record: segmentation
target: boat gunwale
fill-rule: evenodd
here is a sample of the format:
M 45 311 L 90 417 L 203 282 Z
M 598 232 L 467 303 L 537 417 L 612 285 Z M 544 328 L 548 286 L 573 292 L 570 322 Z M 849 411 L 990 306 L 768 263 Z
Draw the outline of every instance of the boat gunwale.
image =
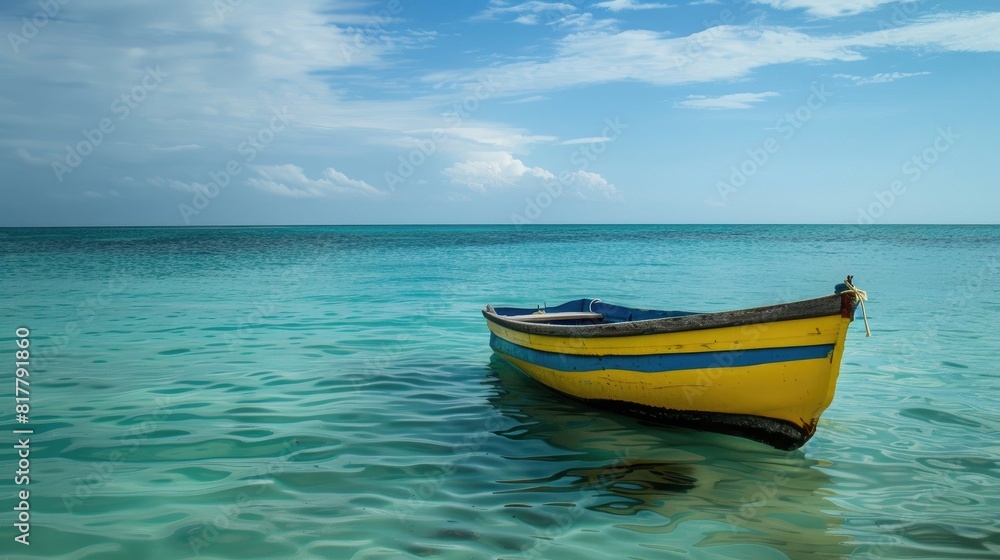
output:
M 686 315 L 682 316 L 586 325 L 563 325 L 543 323 L 530 323 L 507 319 L 486 307 L 481 312 L 487 320 L 502 327 L 528 334 L 583 338 L 636 336 L 701 330 L 839 315 L 851 317 L 854 311 L 849 298 L 844 298 L 844 293 L 836 293 L 817 298 L 735 310 Z

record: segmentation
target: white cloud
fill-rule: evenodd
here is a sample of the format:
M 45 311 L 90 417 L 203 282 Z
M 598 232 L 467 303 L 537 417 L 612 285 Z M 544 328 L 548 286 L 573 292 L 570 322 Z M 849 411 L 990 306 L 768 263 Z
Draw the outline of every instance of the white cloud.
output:
M 571 29 L 578 31 L 595 31 L 613 28 L 617 22 L 612 19 L 598 19 L 588 12 L 579 12 L 576 6 L 569 3 L 532 1 L 515 4 L 508 4 L 502 0 L 491 0 L 490 5 L 487 9 L 473 17 L 473 21 L 499 19 L 504 16 L 515 16 L 513 22 L 525 25 L 537 25 L 543 22 L 559 30 Z M 596 6 L 608 7 L 614 11 L 625 9 L 644 9 L 670 6 L 658 4 L 650 4 L 632 5 L 633 0 L 612 0 Z M 611 4 L 621 5 L 621 8 L 610 8 Z
M 555 180 L 555 175 L 541 167 L 529 167 L 505 151 L 492 154 L 484 154 L 485 159 L 456 163 L 443 171 L 453 184 L 462 185 L 479 192 L 484 192 L 489 189 L 523 185 L 525 179 L 532 178 L 547 180 Z
M 529 167 L 508 152 L 477 153 L 479 159 L 456 163 L 442 172 L 453 184 L 463 186 L 480 193 L 509 188 L 540 188 L 546 185 L 557 184 L 577 198 L 588 199 L 595 195 L 608 199 L 616 199 L 620 197 L 616 187 L 599 174 L 580 170 L 558 175 L 541 167 Z
M 153 151 L 166 152 L 185 151 L 198 149 L 203 147 L 197 144 L 182 144 L 184 145 L 179 145 L 164 147 L 160 147 L 153 145 L 147 145 L 148 148 Z
M 571 172 L 565 179 L 563 187 L 569 187 L 573 189 L 575 195 L 581 198 L 589 199 L 591 194 L 597 194 L 607 199 L 620 199 L 620 195 L 616 187 L 599 174 L 580 170 Z
M 873 10 L 885 4 L 897 2 L 900 0 L 751 0 L 755 3 L 768 5 L 774 8 L 783 10 L 804 9 L 808 14 L 820 18 L 826 18 L 853 15 Z
M 535 1 L 531 1 L 510 5 L 501 0 L 491 0 L 490 5 L 485 11 L 472 18 L 474 20 L 483 20 L 494 19 L 503 14 L 513 14 L 519 16 L 513 21 L 524 24 L 535 24 L 539 23 L 538 14 L 549 12 L 556 12 L 571 13 L 577 9 L 569 3 Z
M 579 32 L 595 32 L 605 30 L 617 29 L 617 20 L 605 18 L 599 19 L 595 18 L 592 13 L 586 12 L 584 13 L 572 13 L 552 22 L 548 24 L 559 30 L 573 30 Z
M 755 68 L 772 64 L 809 60 L 859 60 L 862 56 L 845 45 L 824 43 L 800 32 L 785 28 L 765 29 L 731 26 L 719 26 L 685 37 L 672 37 L 665 33 L 646 30 L 571 34 L 559 42 L 556 55 L 547 61 L 519 61 L 487 69 L 497 87 L 497 95 L 522 95 L 582 85 L 620 81 L 635 81 L 664 85 L 728 80 L 743 77 Z M 472 82 L 468 70 L 435 74 L 427 79 Z
M 638 3 L 634 0 L 610 0 L 594 4 L 598 7 L 604 8 L 614 12 L 629 10 L 641 10 L 667 8 L 674 7 L 673 5 L 658 3 Z
M 160 187 L 165 187 L 184 192 L 204 194 L 209 191 L 208 185 L 196 182 L 187 182 L 166 178 L 160 176 L 156 176 L 151 178 L 147 179 L 146 183 Z M 131 177 L 126 177 L 127 182 L 135 182 Z
M 566 138 L 565 130 L 542 130 L 483 120 L 504 100 L 536 101 L 552 90 L 612 81 L 683 84 L 738 80 L 767 65 L 860 60 L 881 50 L 1000 52 L 1000 14 L 968 13 L 909 19 L 896 28 L 868 33 L 837 32 L 832 28 L 718 26 L 683 38 L 648 30 L 598 29 L 592 15 L 561 2 L 494 3 L 493 7 L 508 8 L 502 18 L 532 17 L 550 22 L 551 42 L 531 50 L 515 40 L 496 56 L 473 43 L 484 55 L 457 59 L 484 61 L 481 67 L 438 73 L 445 86 L 428 96 L 410 77 L 440 60 L 409 57 L 404 50 L 434 37 L 400 28 L 421 22 L 405 14 L 384 26 L 360 4 L 304 0 L 292 10 L 274 4 L 245 2 L 221 19 L 209 3 L 182 0 L 156 8 L 130 1 L 115 5 L 115 18 L 106 18 L 109 2 L 74 4 L 73 17 L 61 20 L 16 56 L 10 49 L 0 54 L 7 82 L 32 87 L 8 87 L 2 97 L 17 98 L 3 116 L 8 132 L 7 156 L 19 164 L 48 165 L 83 128 L 92 129 L 108 112 L 112 101 L 139 84 L 147 66 L 161 64 L 168 76 L 123 126 L 117 127 L 88 165 L 88 174 L 129 175 L 149 189 L 151 175 L 166 189 L 189 194 L 205 192 L 206 184 L 162 179 L 171 176 L 208 182 L 207 173 L 235 155 L 237 145 L 270 121 L 274 107 L 289 106 L 295 118 L 254 164 L 296 163 L 311 172 L 292 179 L 245 171 L 262 188 L 297 197 L 382 192 L 363 181 L 323 173 L 330 145 L 345 145 L 351 154 L 380 150 L 390 161 L 414 148 L 397 150 L 393 143 L 408 135 L 425 141 L 436 128 L 448 138 L 437 145 L 437 157 L 463 162 L 490 161 L 470 154 L 476 150 L 525 154 L 524 146 Z M 442 118 L 442 109 L 472 99 L 482 103 L 458 124 Z M 487 74 L 494 74 L 498 90 L 481 99 L 467 93 Z M 72 51 L 74 60 L 55 76 L 45 62 L 63 58 Z M 108 176 L 79 188 L 99 192 L 115 178 Z M 374 172 L 351 171 L 380 187 L 381 167 Z M 892 74 L 857 78 L 877 83 L 909 76 Z M 598 193 L 601 180 L 577 176 Z M 526 171 L 516 182 L 544 180 Z M 624 4 L 669 3 L 675 0 L 637 0 Z M 179 165 L 191 165 L 189 175 L 176 174 Z M 359 14 L 338 13 L 347 4 Z
M 13 125 L 0 145 L 7 158 L 21 165 L 50 166 L 53 158 L 65 156 L 67 142 L 80 140 L 72 130 L 91 129 L 106 115 L 117 125 L 121 115 L 111 112 L 112 102 L 141 83 L 148 66 L 160 67 L 166 77 L 103 143 L 97 156 L 110 176 L 94 180 L 107 184 L 129 175 L 128 187 L 155 187 L 189 196 L 211 192 L 207 174 L 229 159 L 248 138 L 259 134 L 274 119 L 274 111 L 288 106 L 291 124 L 280 129 L 254 164 L 294 163 L 315 174 L 307 180 L 281 180 L 247 172 L 259 189 L 292 197 L 344 194 L 383 196 L 382 167 L 367 178 L 372 185 L 318 173 L 328 162 L 323 145 L 346 145 L 395 157 L 425 144 L 407 143 L 411 137 L 425 143 L 438 131 L 445 139 L 434 146 L 440 155 L 461 161 L 471 151 L 494 150 L 519 151 L 532 144 L 553 142 L 556 138 L 504 123 L 485 120 L 481 114 L 492 94 L 488 87 L 474 97 L 459 90 L 419 91 L 421 85 L 406 83 L 409 78 L 384 80 L 413 94 L 390 96 L 381 87 L 386 67 L 399 61 L 393 57 L 436 39 L 434 33 L 400 27 L 413 24 L 404 12 L 387 20 L 359 2 L 345 2 L 332 6 L 325 0 L 303 0 L 292 9 L 265 3 L 244 2 L 219 18 L 211 2 L 180 0 L 154 10 L 138 2 L 116 3 L 113 21 L 106 18 L 107 1 L 76 5 L 72 18 L 46 30 L 46 40 L 34 40 L 19 53 L 0 51 L 0 65 L 7 82 L 35 84 L 30 88 L 6 88 L 0 96 L 5 125 Z M 574 10 L 570 4 L 531 2 L 512 7 L 510 18 L 542 11 L 541 22 L 566 15 L 545 10 Z M 73 52 L 73 61 L 54 76 L 44 62 Z M 15 97 L 9 103 L 24 110 L 7 110 L 7 96 Z M 175 171 L 183 165 L 191 171 L 186 176 Z
M 101 145 L 99 156 L 116 175 L 129 174 L 144 184 L 149 177 L 171 175 L 168 169 L 196 147 L 205 151 L 187 164 L 212 161 L 234 151 L 241 141 L 271 121 L 274 109 L 290 106 L 294 124 L 280 132 L 282 145 L 295 144 L 302 135 L 301 122 L 327 125 L 341 137 L 388 136 L 403 129 L 441 126 L 440 99 L 364 100 L 348 94 L 349 87 L 332 87 L 330 73 L 350 69 L 353 76 L 378 75 L 393 56 L 435 39 L 433 33 L 400 28 L 403 16 L 393 16 L 389 21 L 355 1 L 332 6 L 325 0 L 301 0 L 294 9 L 260 2 L 215 2 L 214 6 L 240 4 L 219 15 L 211 1 L 176 0 L 168 6 L 132 1 L 116 3 L 101 1 L 73 4 L 71 16 L 45 28 L 45 40 L 33 40 L 18 52 L 8 48 L 0 52 L 0 65 L 6 84 L 24 83 L 32 87 L 6 87 L 1 95 L 19 109 L 4 111 L 6 136 L 41 157 L 65 157 L 67 143 L 79 141 L 80 129 L 92 130 L 103 117 L 117 125 Z M 111 107 L 129 108 L 119 101 L 125 92 L 136 91 L 148 76 L 147 68 L 160 68 L 155 89 L 140 89 L 144 98 L 127 113 L 115 113 Z M 44 61 L 65 57 L 71 51 L 73 60 L 55 75 Z M 147 152 L 141 166 L 130 150 L 137 145 Z M 29 163 L 15 151 L 8 156 Z
M 501 149 L 519 150 L 529 145 L 555 141 L 555 137 L 547 135 L 533 135 L 524 130 L 504 126 L 499 124 L 482 123 L 470 124 L 464 125 L 446 130 L 445 134 L 453 138 L 473 143 L 480 149 L 487 147 Z
M 612 141 L 615 139 L 608 137 L 585 137 L 583 138 L 579 138 L 566 140 L 559 143 L 559 145 L 570 145 L 595 143 L 602 143 Z
M 675 103 L 674 107 L 678 108 L 701 109 L 719 110 L 736 109 L 751 109 L 755 104 L 763 102 L 766 98 L 778 96 L 778 92 L 762 92 L 760 93 L 740 93 L 723 95 L 718 97 L 709 97 L 698 95 L 694 95 L 688 96 L 685 100 Z
M 316 198 L 338 196 L 352 196 L 383 197 L 387 194 L 363 181 L 351 179 L 333 168 L 326 168 L 320 178 L 314 179 L 307 177 L 302 168 L 292 164 L 266 166 L 251 166 L 261 177 L 247 179 L 246 183 L 263 191 L 295 198 Z
M 531 103 L 546 100 L 548 99 L 548 97 L 539 95 L 534 95 L 536 96 L 531 96 L 514 100 L 506 101 L 505 100 L 504 104 L 512 104 Z
M 908 25 L 869 33 L 816 36 L 788 27 L 718 26 L 684 37 L 673 37 L 665 33 L 646 30 L 609 32 L 574 33 L 559 41 L 554 57 L 541 61 L 519 61 L 490 67 L 486 70 L 496 87 L 496 96 L 526 95 L 583 85 L 621 81 L 635 81 L 660 85 L 712 82 L 743 78 L 758 68 L 779 64 L 836 61 L 846 62 L 865 60 L 864 50 L 906 47 L 946 51 L 1000 52 L 1000 13 L 973 13 L 922 18 Z M 438 83 L 458 83 L 473 87 L 482 77 L 477 70 L 458 70 L 432 74 L 424 79 Z
M 905 78 L 930 74 L 930 72 L 918 72 L 906 73 L 900 72 L 880 73 L 867 77 L 845 74 L 834 74 L 833 77 L 851 80 L 857 86 L 882 83 L 888 83 Z

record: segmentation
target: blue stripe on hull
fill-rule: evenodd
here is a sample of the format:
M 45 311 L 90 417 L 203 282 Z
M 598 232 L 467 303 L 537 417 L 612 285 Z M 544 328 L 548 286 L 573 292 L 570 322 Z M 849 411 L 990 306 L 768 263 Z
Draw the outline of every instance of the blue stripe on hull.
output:
M 490 346 L 496 351 L 510 357 L 547 368 L 563 371 L 595 371 L 615 369 L 648 373 L 707 368 L 749 366 L 829 357 L 834 348 L 833 344 L 807 346 L 690 353 L 590 356 L 561 354 L 536 350 L 518 345 L 491 334 Z

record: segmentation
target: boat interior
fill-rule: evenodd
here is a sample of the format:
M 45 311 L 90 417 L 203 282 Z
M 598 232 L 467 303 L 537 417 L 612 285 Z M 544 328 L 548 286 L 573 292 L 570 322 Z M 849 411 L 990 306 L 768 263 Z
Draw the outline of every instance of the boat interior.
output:
M 539 306 L 535 308 L 499 307 L 487 306 L 487 310 L 510 320 L 534 323 L 569 325 L 585 325 L 615 323 L 676 317 L 699 314 L 695 312 L 648 310 L 607 304 L 598 299 L 585 298 L 567 302 L 556 306 Z

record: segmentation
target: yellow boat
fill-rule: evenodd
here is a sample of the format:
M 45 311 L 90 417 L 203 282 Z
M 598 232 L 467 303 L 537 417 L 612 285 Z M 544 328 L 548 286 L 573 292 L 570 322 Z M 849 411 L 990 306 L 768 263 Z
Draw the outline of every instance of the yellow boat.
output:
M 553 390 L 595 405 L 663 424 L 715 431 L 749 438 L 783 449 L 797 449 L 812 437 L 820 417 L 833 400 L 848 327 L 859 304 L 864 307 L 865 293 L 852 285 L 850 277 L 830 295 L 791 303 L 713 313 L 649 310 L 611 305 L 598 299 L 581 299 L 542 309 L 486 306 L 483 312 L 491 335 L 490 344 L 494 351 L 532 378 Z

